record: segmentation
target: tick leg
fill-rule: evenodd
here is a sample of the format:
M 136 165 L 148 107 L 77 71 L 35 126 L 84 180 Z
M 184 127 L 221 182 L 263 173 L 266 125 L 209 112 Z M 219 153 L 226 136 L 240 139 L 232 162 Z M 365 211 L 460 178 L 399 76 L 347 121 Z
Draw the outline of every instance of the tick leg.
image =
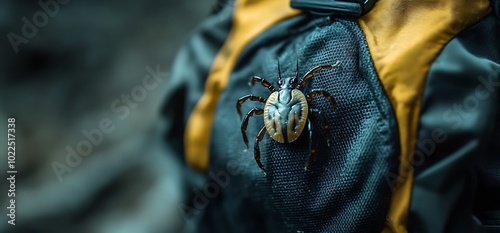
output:
M 302 90 L 302 89 L 305 85 L 309 79 L 313 77 L 313 73 L 314 73 L 323 69 L 331 69 L 339 65 L 340 62 L 338 61 L 333 65 L 329 65 L 317 66 L 308 71 L 302 78 L 302 80 L 300 84 L 298 85 L 297 89 Z
M 309 141 L 309 145 L 310 155 L 308 160 L 305 165 L 304 169 L 306 172 L 308 168 L 312 161 L 315 159 L 316 155 L 316 148 L 314 144 L 313 143 L 313 130 L 312 125 L 310 120 L 308 118 Z
M 262 140 L 264 136 L 267 131 L 265 125 L 260 131 L 257 136 L 255 140 L 254 149 L 254 157 L 259 167 L 263 170 L 264 174 L 266 174 L 266 171 L 260 160 L 260 153 L 259 142 L 262 141 Z
M 316 95 L 322 95 L 329 100 L 332 104 L 334 108 L 334 110 L 337 106 L 337 104 L 334 98 L 326 91 L 322 90 L 314 89 L 308 94 L 306 98 L 308 102 L 312 100 Z
M 314 117 L 322 126 L 325 131 L 327 138 L 327 143 L 329 147 L 330 145 L 331 139 L 331 135 L 329 130 L 330 126 L 324 117 L 320 110 L 313 108 L 312 107 L 309 111 L 310 115 L 314 116 Z
M 253 108 L 246 114 L 244 119 L 241 125 L 241 130 L 243 138 L 244 141 L 247 148 L 248 148 L 248 141 L 249 143 L 246 133 L 246 131 L 248 124 L 249 119 L 255 114 L 258 115 L 262 114 L 264 111 L 263 109 L 255 108 Z
M 246 95 L 240 98 L 239 98 L 236 104 L 237 111 L 240 118 L 241 118 L 242 114 L 241 113 L 241 106 L 243 103 L 249 99 L 252 101 L 257 101 L 262 103 L 266 103 L 266 99 L 263 98 L 258 96 L 250 95 Z
M 268 81 L 263 78 L 256 76 L 254 76 L 251 80 L 249 84 L 249 85 L 253 86 L 255 82 L 260 82 L 262 85 L 263 86 L 267 88 L 271 91 L 271 93 L 276 91 L 275 90 L 274 86 L 269 83 Z

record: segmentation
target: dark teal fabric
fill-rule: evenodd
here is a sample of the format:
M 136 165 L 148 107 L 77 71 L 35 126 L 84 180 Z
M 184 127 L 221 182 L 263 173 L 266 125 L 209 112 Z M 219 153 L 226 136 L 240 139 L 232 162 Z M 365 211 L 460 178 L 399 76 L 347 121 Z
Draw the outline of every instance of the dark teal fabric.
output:
M 382 230 L 392 193 L 390 185 L 386 180 L 386 173 L 397 174 L 399 143 L 396 121 L 389 102 L 374 70 L 363 34 L 355 20 L 320 18 L 316 19 L 303 14 L 272 27 L 247 46 L 235 65 L 228 84 L 219 99 L 212 131 L 209 174 L 225 173 L 229 165 L 237 167 L 238 174 L 230 177 L 228 184 L 218 190 L 222 193 L 212 198 L 197 220 L 196 232 L 377 232 Z M 306 92 L 312 89 L 324 89 L 331 93 L 339 105 L 335 111 L 327 99 L 318 95 L 309 106 L 319 109 L 331 127 L 328 132 L 320 127 L 317 120 L 313 118 L 313 141 L 317 146 L 317 159 L 313 161 L 308 171 L 304 171 L 304 166 L 309 156 L 309 142 L 307 128 L 295 143 L 280 144 L 266 135 L 261 143 L 262 161 L 267 171 L 266 176 L 255 162 L 253 146 L 258 130 L 264 126 L 262 116 L 255 116 L 250 120 L 247 131 L 250 141 L 250 149 L 245 150 L 240 129 L 241 120 L 236 112 L 236 100 L 243 95 L 252 94 L 268 98 L 270 91 L 258 84 L 252 87 L 247 84 L 254 75 L 265 78 L 276 86 L 278 74 L 277 63 L 279 58 L 283 77 L 295 76 L 297 58 L 299 61 L 299 77 L 314 66 L 339 62 L 340 66 L 331 70 L 323 70 L 315 74 Z M 247 101 L 242 108 L 244 113 L 255 107 L 263 107 L 262 103 Z M 207 175 L 207 182 L 214 181 L 213 175 Z M 328 147 L 327 140 L 332 142 Z
M 164 105 L 162 111 L 162 116 L 166 125 L 165 136 L 166 146 L 171 147 L 173 151 L 180 159 L 184 160 L 184 145 L 183 141 L 185 128 L 189 117 L 196 104 L 203 94 L 205 85 L 205 81 L 211 68 L 213 61 L 229 34 L 231 27 L 232 8 L 228 5 L 223 8 L 218 9 L 200 25 L 190 37 L 185 46 L 180 49 L 172 66 L 172 71 L 170 75 L 169 87 L 166 93 Z
M 413 186 L 409 227 L 410 232 L 465 232 L 469 233 L 480 232 L 500 232 L 500 178 L 500 117 L 499 113 L 500 61 L 500 18 L 494 12 L 484 20 L 461 33 L 447 45 L 431 66 L 426 82 L 422 103 L 417 146 L 415 153 L 415 177 Z M 498 1 L 494 2 L 493 8 L 498 10 Z

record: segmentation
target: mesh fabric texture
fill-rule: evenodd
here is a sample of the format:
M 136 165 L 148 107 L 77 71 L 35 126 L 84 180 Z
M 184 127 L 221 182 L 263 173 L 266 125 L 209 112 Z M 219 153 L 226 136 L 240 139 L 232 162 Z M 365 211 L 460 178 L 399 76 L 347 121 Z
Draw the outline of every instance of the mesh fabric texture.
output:
M 227 169 L 228 164 L 236 166 L 240 174 L 231 177 L 228 185 L 220 188 L 221 194 L 212 199 L 199 218 L 197 232 L 381 232 L 391 197 L 391 187 L 386 178 L 388 173 L 397 174 L 399 143 L 395 118 L 388 100 L 377 78 L 363 34 L 356 22 L 346 19 L 312 18 L 304 15 L 286 21 L 268 30 L 251 43 L 242 54 L 235 67 L 225 90 L 219 99 L 212 131 L 209 173 L 216 174 Z M 265 78 L 277 88 L 278 58 L 280 63 L 282 77 L 294 76 L 296 71 L 296 60 L 299 60 L 299 78 L 314 66 L 339 63 L 340 67 L 315 73 L 304 91 L 305 95 L 312 89 L 327 90 L 337 100 L 337 108 L 333 109 L 328 100 L 319 95 L 310 102 L 309 107 L 319 109 L 330 126 L 326 131 L 316 118 L 310 117 L 313 123 L 313 142 L 317 148 L 317 158 L 311 164 L 308 171 L 304 171 L 304 166 L 309 156 L 309 134 L 306 128 L 297 141 L 290 143 L 278 143 L 266 135 L 260 144 L 262 161 L 267 171 L 266 176 L 255 163 L 253 146 L 256 134 L 264 125 L 262 116 L 255 116 L 250 119 L 247 131 L 251 146 L 247 151 L 240 132 L 241 120 L 238 116 L 235 106 L 238 98 L 249 93 L 266 98 L 272 93 L 258 83 L 251 87 L 247 84 L 253 75 Z M 264 108 L 262 103 L 247 101 L 242 106 L 243 114 L 254 107 Z

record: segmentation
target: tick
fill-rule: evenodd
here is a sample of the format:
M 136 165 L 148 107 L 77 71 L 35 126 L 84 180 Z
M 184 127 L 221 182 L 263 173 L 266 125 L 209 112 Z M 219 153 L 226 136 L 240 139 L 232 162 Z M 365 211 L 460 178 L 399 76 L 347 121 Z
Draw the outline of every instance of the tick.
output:
M 280 143 L 292 143 L 301 135 L 307 122 L 309 134 L 309 148 L 310 154 L 304 168 L 306 171 L 316 154 L 316 149 L 312 142 L 313 130 L 310 118 L 311 115 L 321 122 L 324 129 L 328 129 L 329 125 L 323 120 L 318 117 L 322 112 L 318 109 L 309 107 L 310 102 L 315 96 L 320 95 L 324 96 L 331 104 L 335 110 L 338 104 L 329 92 L 319 89 L 313 89 L 306 96 L 303 90 L 308 81 L 312 78 L 314 73 L 324 69 L 330 70 L 339 65 L 339 62 L 333 65 L 325 65 L 317 66 L 308 71 L 299 81 L 298 74 L 298 60 L 297 64 L 295 77 L 282 78 L 280 67 L 278 60 L 278 72 L 277 89 L 269 82 L 263 78 L 256 76 L 252 77 L 249 84 L 252 86 L 255 82 L 259 82 L 271 92 L 270 96 L 266 99 L 259 96 L 251 95 L 246 95 L 239 98 L 236 104 L 237 112 L 241 118 L 241 105 L 248 100 L 264 103 L 264 108 L 253 107 L 245 116 L 241 125 L 241 129 L 243 140 L 247 148 L 249 143 L 246 131 L 250 117 L 263 114 L 264 120 L 264 125 L 256 136 L 254 146 L 254 157 L 258 165 L 265 173 L 265 169 L 260 160 L 260 152 L 259 143 L 267 132 L 271 138 Z

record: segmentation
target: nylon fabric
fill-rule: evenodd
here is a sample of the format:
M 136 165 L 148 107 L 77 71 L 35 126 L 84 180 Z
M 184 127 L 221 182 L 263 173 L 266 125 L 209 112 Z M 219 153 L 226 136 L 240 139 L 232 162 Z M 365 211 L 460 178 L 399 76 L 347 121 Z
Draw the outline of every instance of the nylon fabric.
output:
M 189 115 L 202 95 L 204 90 L 204 84 L 211 67 L 211 62 L 215 57 L 227 38 L 231 27 L 231 21 L 232 9 L 227 7 L 217 12 L 212 14 L 206 19 L 198 27 L 184 46 L 180 49 L 172 66 L 172 70 L 169 81 L 168 89 L 162 109 L 162 116 L 166 125 L 166 132 L 165 139 L 169 147 L 171 147 L 183 162 L 186 159 L 182 140 Z
M 448 44 L 444 48 L 431 67 L 425 85 L 418 138 L 418 145 L 414 155 L 418 155 L 411 205 L 409 228 L 413 232 L 484 232 L 485 228 L 497 228 L 487 232 L 498 232 L 500 225 L 498 214 L 490 216 L 493 212 L 500 212 L 500 132 L 499 95 L 500 75 L 500 20 L 495 14 L 490 14 L 487 18 L 461 33 Z M 436 138 L 436 133 L 442 136 Z
M 388 172 L 396 173 L 399 153 L 397 126 L 394 113 L 374 70 L 363 34 L 356 21 L 338 19 L 332 22 L 327 18 L 315 19 L 302 15 L 281 23 L 259 36 L 244 50 L 234 68 L 229 81 L 217 104 L 211 138 L 209 173 L 215 174 L 226 169 L 229 163 L 238 166 L 239 175 L 231 176 L 229 185 L 221 190 L 221 194 L 211 201 L 200 219 L 198 232 L 380 232 L 384 224 L 391 196 L 391 188 L 384 177 Z M 316 97 L 309 106 L 319 109 L 330 126 L 326 132 L 313 117 L 313 141 L 317 146 L 317 158 L 306 173 L 304 167 L 309 155 L 309 140 L 307 130 L 293 143 L 285 144 L 276 142 L 266 135 L 261 143 L 262 161 L 267 171 L 266 177 L 254 161 L 253 139 L 264 125 L 262 116 L 255 116 L 250 120 L 247 131 L 250 141 L 250 149 L 246 150 L 242 138 L 240 128 L 241 121 L 238 117 L 235 106 L 237 99 L 246 94 L 254 94 L 267 98 L 270 94 L 269 90 L 257 84 L 250 88 L 247 83 L 254 74 L 266 79 L 276 86 L 278 57 L 280 62 L 283 77 L 295 75 L 295 62 L 299 58 L 299 77 L 314 66 L 340 62 L 340 67 L 315 73 L 307 89 L 325 89 L 338 101 L 336 111 L 325 97 Z M 241 109 L 246 112 L 255 106 L 263 107 L 262 103 L 247 101 Z M 331 139 L 331 146 L 327 145 L 327 139 Z M 215 226 L 212 222 L 222 222 Z
M 461 31 L 482 19 L 490 12 L 489 1 L 485 0 L 472 1 L 464 0 L 411 1 L 389 0 L 378 0 L 374 8 L 360 19 L 360 24 L 366 36 L 368 44 L 377 72 L 395 111 L 398 121 L 401 151 L 400 176 L 396 185 L 388 218 L 389 222 L 384 231 L 401 233 L 408 232 L 406 228 L 410 202 L 413 179 L 413 169 L 410 163 L 416 142 L 420 107 L 425 78 L 431 64 L 444 46 L 448 42 Z

